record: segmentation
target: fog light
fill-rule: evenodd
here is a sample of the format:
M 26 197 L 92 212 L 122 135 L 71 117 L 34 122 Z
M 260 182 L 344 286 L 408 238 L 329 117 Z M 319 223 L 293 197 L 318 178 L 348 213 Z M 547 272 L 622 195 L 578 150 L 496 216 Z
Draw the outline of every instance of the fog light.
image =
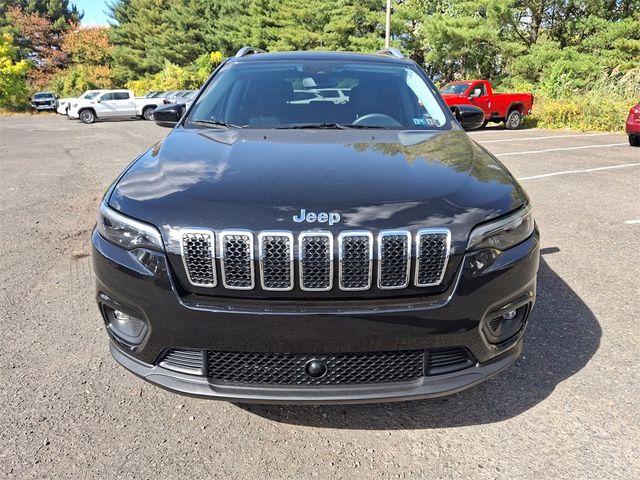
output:
M 501 343 L 506 341 L 518 334 L 525 324 L 528 316 L 530 303 L 514 310 L 507 311 L 501 315 L 491 318 L 485 323 L 482 329 L 489 342 L 495 344 Z
M 140 345 L 147 331 L 147 324 L 145 320 L 138 318 L 118 310 L 114 310 L 110 308 L 106 308 L 107 324 L 109 329 L 117 339 L 130 346 Z

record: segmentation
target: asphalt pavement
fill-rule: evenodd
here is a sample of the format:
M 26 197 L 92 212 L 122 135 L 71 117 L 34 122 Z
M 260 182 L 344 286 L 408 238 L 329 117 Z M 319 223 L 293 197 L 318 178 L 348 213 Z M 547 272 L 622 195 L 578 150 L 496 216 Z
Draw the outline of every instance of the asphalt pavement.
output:
M 132 121 L 85 125 L 54 115 L 0 117 L 0 449 L 0 478 L 299 478 L 376 479 L 380 478 L 525 479 L 635 479 L 640 478 L 640 269 L 637 262 L 640 243 L 640 149 L 628 146 L 625 135 L 531 129 L 511 131 L 490 127 L 470 135 L 500 159 L 520 180 L 530 196 L 543 238 L 538 301 L 528 330 L 523 356 L 513 367 L 480 386 L 452 396 L 432 400 L 359 406 L 249 406 L 189 398 L 166 392 L 131 375 L 113 361 L 108 353 L 107 339 L 94 299 L 89 240 L 100 198 L 113 179 L 132 159 L 169 132 L 150 122 Z

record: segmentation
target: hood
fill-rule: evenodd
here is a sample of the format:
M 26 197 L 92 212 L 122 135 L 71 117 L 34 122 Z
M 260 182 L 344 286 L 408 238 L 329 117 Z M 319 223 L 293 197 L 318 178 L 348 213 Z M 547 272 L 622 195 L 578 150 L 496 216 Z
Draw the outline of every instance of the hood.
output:
M 448 105 L 455 104 L 460 102 L 460 100 L 464 100 L 466 101 L 467 99 L 465 94 L 441 94 L 442 97 Z
M 172 229 L 183 227 L 264 230 L 268 229 L 297 231 L 318 228 L 331 230 L 417 228 L 435 226 L 451 228 L 453 242 L 466 240 L 470 228 L 478 223 L 514 210 L 526 201 L 525 195 L 515 180 L 497 160 L 476 144 L 461 130 L 437 132 L 364 130 L 260 130 L 192 129 L 176 128 L 162 141 L 132 164 L 112 189 L 108 204 L 127 215 L 154 224 L 167 236 Z M 300 216 L 301 209 L 315 213 L 339 213 L 341 220 L 330 227 L 328 223 L 296 223 L 293 216 Z

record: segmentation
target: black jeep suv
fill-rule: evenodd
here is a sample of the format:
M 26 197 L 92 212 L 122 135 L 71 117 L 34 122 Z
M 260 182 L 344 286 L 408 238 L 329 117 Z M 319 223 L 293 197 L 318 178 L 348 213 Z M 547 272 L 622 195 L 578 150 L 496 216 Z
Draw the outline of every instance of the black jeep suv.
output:
M 105 194 L 92 240 L 98 302 L 111 342 L 111 353 L 121 365 L 152 383 L 181 393 L 242 402 L 363 402 L 413 399 L 453 393 L 476 384 L 512 364 L 521 352 L 523 334 L 534 304 L 539 256 L 539 236 L 525 192 L 500 162 L 469 138 L 457 120 L 483 123 L 473 110 L 451 112 L 422 69 L 392 50 L 374 54 L 312 52 L 266 53 L 245 47 L 214 72 L 186 113 L 178 119 L 180 105 L 158 109 L 154 118 L 160 125 L 177 124 L 167 137 L 131 163 Z

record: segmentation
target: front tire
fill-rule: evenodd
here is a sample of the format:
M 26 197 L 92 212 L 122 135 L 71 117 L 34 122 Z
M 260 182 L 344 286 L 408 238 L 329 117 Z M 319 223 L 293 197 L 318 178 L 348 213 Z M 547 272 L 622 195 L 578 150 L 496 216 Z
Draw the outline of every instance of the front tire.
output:
M 86 124 L 90 124 L 94 123 L 96 118 L 94 112 L 90 110 L 85 110 L 81 112 L 80 113 L 79 117 L 82 122 Z
M 149 121 L 153 120 L 153 113 L 155 109 L 155 107 L 147 107 L 143 110 L 142 115 L 143 119 Z
M 510 130 L 515 130 L 519 128 L 522 122 L 522 114 L 517 110 L 512 110 L 508 115 L 505 121 L 505 127 Z
M 628 137 L 630 146 L 636 147 L 640 147 L 640 136 L 630 135 Z

